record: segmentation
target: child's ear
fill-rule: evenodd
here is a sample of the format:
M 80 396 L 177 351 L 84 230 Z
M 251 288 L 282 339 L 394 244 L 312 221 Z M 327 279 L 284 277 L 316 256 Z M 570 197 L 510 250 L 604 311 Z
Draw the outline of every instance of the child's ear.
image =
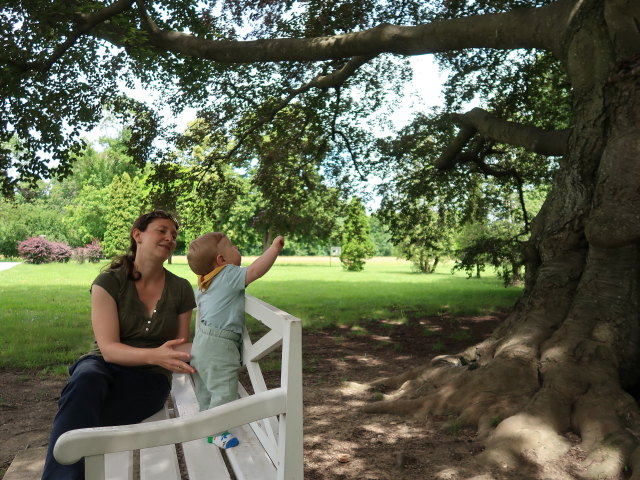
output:
M 218 254 L 216 258 L 216 266 L 220 266 L 225 264 L 226 262 L 224 257 L 222 254 Z

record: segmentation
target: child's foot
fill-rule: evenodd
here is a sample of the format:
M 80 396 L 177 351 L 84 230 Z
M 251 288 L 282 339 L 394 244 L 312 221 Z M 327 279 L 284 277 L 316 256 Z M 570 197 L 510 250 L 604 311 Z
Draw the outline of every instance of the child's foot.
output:
M 228 449 L 239 445 L 239 440 L 235 436 L 228 432 L 225 432 L 218 435 L 208 437 L 208 442 L 214 444 L 222 449 Z

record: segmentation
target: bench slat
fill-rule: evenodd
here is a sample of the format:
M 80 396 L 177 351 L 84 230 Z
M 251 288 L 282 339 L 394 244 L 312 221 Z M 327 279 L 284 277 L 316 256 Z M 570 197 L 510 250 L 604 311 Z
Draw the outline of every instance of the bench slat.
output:
M 185 461 L 190 480 L 210 480 L 214 478 L 217 480 L 231 480 L 231 477 L 223 460 L 219 449 L 214 445 L 210 444 L 204 439 L 201 439 L 188 442 L 182 444 L 185 455 Z M 211 474 L 215 471 L 215 477 Z
M 250 423 L 251 428 L 274 464 L 277 463 L 277 443 L 278 421 L 276 417 L 269 417 L 269 418 Z M 239 393 L 241 398 L 249 396 L 245 388 L 239 383 Z
M 181 478 L 175 445 L 167 445 L 140 450 L 140 476 L 141 480 L 175 480 Z
M 231 479 L 219 449 L 215 446 L 207 443 L 206 438 L 182 443 L 186 465 L 190 480 L 211 480 L 212 472 L 216 472 L 216 480 L 227 480 Z M 186 374 L 174 374 L 172 384 L 172 396 L 176 415 L 183 417 L 199 413 L 199 408 L 190 376 Z
M 105 457 L 105 478 L 108 480 L 133 480 L 133 451 L 128 451 L 106 454 Z
M 252 425 L 258 436 L 265 446 L 265 448 L 272 459 L 277 459 L 277 453 L 278 435 L 279 429 L 277 419 L 272 417 L 265 420 L 262 429 L 257 430 L 258 426 Z M 258 362 L 247 362 L 245 365 L 250 378 L 254 393 L 261 393 L 268 390 L 259 364 Z M 247 392 L 242 385 L 239 385 L 239 392 L 241 397 L 248 396 Z
M 244 350 L 243 355 L 245 359 L 245 363 L 250 361 L 253 362 L 257 362 L 282 345 L 282 335 L 278 334 L 277 332 L 271 331 L 266 334 L 253 344 L 248 340 L 248 335 L 245 330 L 245 341 L 243 342 Z
M 294 318 L 288 314 L 265 302 L 245 293 L 245 312 L 257 319 L 268 327 L 282 336 L 283 332 L 283 318 Z
M 228 430 L 232 433 L 240 440 L 240 444 L 225 451 L 228 459 L 232 467 L 237 480 L 275 480 L 277 473 L 274 465 L 269 458 L 252 429 L 248 425 L 234 428 Z
M 180 477 L 180 473 L 178 460 L 175 445 L 167 445 L 150 448 L 140 450 L 140 476 L 141 480 L 174 480 Z M 167 406 L 151 416 L 144 420 L 144 422 L 152 422 L 171 418 Z

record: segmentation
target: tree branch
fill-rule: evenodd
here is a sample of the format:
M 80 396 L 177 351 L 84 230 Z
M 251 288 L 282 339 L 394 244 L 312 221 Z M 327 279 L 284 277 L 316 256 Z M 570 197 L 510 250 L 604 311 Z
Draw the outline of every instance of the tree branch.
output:
M 101 10 L 91 13 L 80 13 L 76 14 L 77 23 L 75 28 L 69 35 L 66 40 L 58 45 L 54 50 L 50 57 L 44 60 L 28 62 L 18 66 L 24 70 L 34 70 L 42 72 L 48 71 L 56 61 L 66 53 L 76 42 L 81 36 L 88 33 L 98 25 L 121 13 L 130 8 L 135 0 L 116 0 L 115 2 Z
M 478 168 L 482 173 L 496 177 L 511 177 L 515 180 L 519 203 L 523 215 L 524 231 L 517 235 L 516 238 L 520 236 L 528 234 L 530 230 L 530 225 L 524 197 L 523 185 L 523 181 L 521 176 L 516 169 L 498 169 L 486 163 L 484 159 L 491 151 L 490 147 L 479 154 L 475 158 L 471 160 Z
M 466 48 L 529 49 L 543 49 L 551 51 L 560 59 L 563 55 L 558 33 L 568 26 L 573 0 L 560 0 L 544 7 L 519 8 L 508 12 L 473 16 L 440 21 L 416 26 L 401 26 L 385 24 L 359 32 L 316 38 L 285 38 L 249 41 L 230 41 L 205 39 L 181 32 L 160 29 L 153 21 L 139 1 L 143 25 L 148 34 L 150 45 L 165 51 L 226 63 L 272 62 L 289 61 L 315 61 L 377 55 L 381 53 L 391 53 L 403 55 L 418 55 Z M 122 47 L 125 43 L 124 33 L 111 28 L 101 30 L 95 34 Z
M 461 157 L 463 150 L 477 132 L 475 129 L 462 125 L 456 137 L 445 149 L 440 156 L 435 162 L 435 167 L 441 170 L 449 170 L 455 167 L 459 163 L 464 163 L 464 161 Z
M 454 141 L 450 144 L 436 161 L 435 166 L 440 169 L 450 169 L 462 161 L 462 151 L 477 132 L 484 138 L 497 142 L 522 147 L 529 151 L 543 155 L 561 156 L 565 154 L 567 149 L 567 143 L 570 130 L 548 131 L 529 125 L 506 121 L 481 108 L 475 108 L 464 114 L 453 114 L 454 121 L 460 126 L 460 130 Z
M 332 133 L 333 136 L 337 135 L 341 137 L 343 141 L 353 163 L 355 169 L 361 181 L 366 182 L 367 178 L 363 173 L 360 166 L 357 156 L 352 148 L 350 140 L 348 136 L 343 132 L 339 130 L 334 129 Z
M 224 158 L 229 158 L 243 145 L 245 140 L 254 132 L 264 125 L 272 121 L 280 111 L 284 109 L 291 101 L 299 95 L 308 91 L 313 88 L 328 88 L 333 87 L 338 88 L 351 76 L 355 73 L 358 68 L 372 59 L 374 57 L 359 57 L 349 60 L 343 67 L 336 71 L 327 75 L 319 75 L 310 81 L 295 89 L 292 89 L 287 96 L 283 98 L 266 114 L 257 120 L 249 127 L 237 137 L 237 140 L 233 147 L 224 155 Z M 207 166 L 211 165 L 215 159 L 221 157 L 216 157 L 207 160 Z
M 567 142 L 570 130 L 560 130 L 550 131 L 529 125 L 506 121 L 481 108 L 475 108 L 464 114 L 454 114 L 454 120 L 459 124 L 474 129 L 484 137 L 489 138 L 497 142 L 522 147 L 529 151 L 543 155 L 556 156 L 565 155 L 567 148 Z

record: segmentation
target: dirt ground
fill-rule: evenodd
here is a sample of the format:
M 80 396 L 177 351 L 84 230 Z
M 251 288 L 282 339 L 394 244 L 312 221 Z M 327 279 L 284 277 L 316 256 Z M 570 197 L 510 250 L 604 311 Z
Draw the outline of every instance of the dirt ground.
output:
M 572 465 L 580 453 L 575 449 L 551 470 L 537 470 L 525 466 L 519 473 L 484 472 L 475 461 L 475 455 L 484 449 L 473 431 L 462 428 L 447 418 L 412 418 L 361 413 L 358 408 L 381 395 L 367 389 L 367 384 L 377 378 L 400 373 L 411 367 L 427 362 L 435 355 L 458 352 L 465 346 L 477 342 L 491 333 L 505 315 L 492 315 L 479 317 L 432 317 L 412 320 L 407 326 L 375 321 L 356 329 L 346 327 L 316 332 L 303 332 L 303 372 L 305 415 L 305 480 L 416 480 L 430 479 L 453 480 L 501 480 L 511 478 L 522 480 L 572 479 Z M 0 477 L 4 473 L 16 453 L 26 448 L 46 445 L 51 421 L 56 409 L 56 401 L 64 382 L 62 377 L 43 377 L 24 371 L 6 370 L 0 373 Z

